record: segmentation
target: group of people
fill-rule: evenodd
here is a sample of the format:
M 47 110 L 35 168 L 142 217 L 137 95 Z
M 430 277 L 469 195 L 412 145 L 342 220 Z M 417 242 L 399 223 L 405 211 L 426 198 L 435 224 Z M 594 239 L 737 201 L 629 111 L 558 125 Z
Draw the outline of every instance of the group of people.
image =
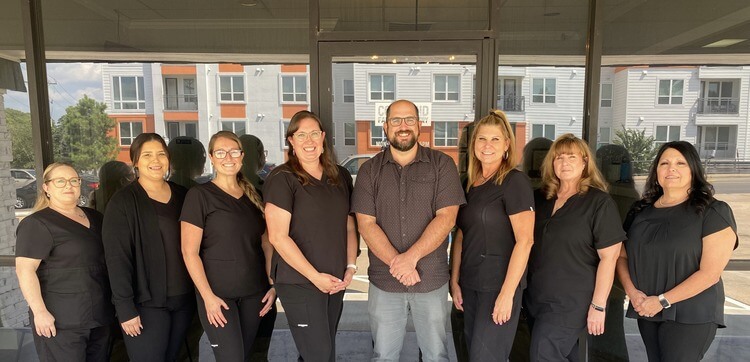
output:
M 343 307 L 343 295 L 357 271 L 358 232 L 368 245 L 369 313 L 373 342 L 373 361 L 398 361 L 410 313 L 423 361 L 448 361 L 447 334 L 449 292 L 456 309 L 463 311 L 465 340 L 471 361 L 508 360 L 523 307 L 531 329 L 530 356 L 533 361 L 578 360 L 576 344 L 581 332 L 603 335 L 609 295 L 616 273 L 631 302 L 626 316 L 637 319 L 650 361 L 700 361 L 723 322 L 723 289 L 720 276 L 739 240 L 730 206 L 714 198 L 693 145 L 681 141 L 663 144 L 650 169 L 643 198 L 632 207 L 623 223 L 587 143 L 569 133 L 554 141 L 541 166 L 541 187 L 534 191 L 528 176 L 516 169 L 518 157 L 513 129 L 503 113 L 496 110 L 475 123 L 469 142 L 468 179 L 463 186 L 451 157 L 419 144 L 420 122 L 417 106 L 403 99 L 389 105 L 383 127 L 390 145 L 360 167 L 355 187 L 347 170 L 336 164 L 321 121 L 316 114 L 302 110 L 291 118 L 287 132 L 288 161 L 272 171 L 264 183 L 262 196 L 242 172 L 243 144 L 235 134 L 223 130 L 212 136 L 207 150 L 215 175 L 212 181 L 187 189 L 169 181 L 170 151 L 161 136 L 149 132 L 136 137 L 129 151 L 137 179 L 112 196 L 104 214 L 76 205 L 82 181 L 72 166 L 55 162 L 43 172 L 43 192 L 32 214 L 22 220 L 17 229 L 17 273 L 22 291 L 29 304 L 36 348 L 42 361 L 108 361 L 111 324 L 118 320 L 132 361 L 175 361 L 196 310 L 218 362 L 247 360 L 260 322 L 280 297 L 301 361 L 334 361 L 336 332 Z M 448 237 L 455 225 L 457 232 L 448 261 Z

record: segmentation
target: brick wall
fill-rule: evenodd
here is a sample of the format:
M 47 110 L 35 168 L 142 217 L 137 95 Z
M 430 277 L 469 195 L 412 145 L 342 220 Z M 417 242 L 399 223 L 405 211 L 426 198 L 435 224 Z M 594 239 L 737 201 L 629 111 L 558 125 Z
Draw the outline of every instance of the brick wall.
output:
M 15 214 L 14 204 L 16 197 L 14 182 L 10 174 L 10 163 L 12 159 L 11 138 L 7 127 L 4 103 L 5 90 L 0 88 L 0 255 L 15 255 L 15 229 L 18 223 Z M 15 268 L 0 266 L 0 327 L 21 327 L 29 325 L 28 314 L 28 306 L 22 296 L 15 273 Z

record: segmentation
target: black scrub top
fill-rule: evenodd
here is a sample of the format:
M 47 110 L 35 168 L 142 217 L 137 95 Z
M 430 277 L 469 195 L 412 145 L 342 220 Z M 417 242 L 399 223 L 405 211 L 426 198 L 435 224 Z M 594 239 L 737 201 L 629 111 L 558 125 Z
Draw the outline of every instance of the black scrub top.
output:
M 509 216 L 522 212 L 534 210 L 534 195 L 529 179 L 521 172 L 514 169 L 509 172 L 499 186 L 492 180 L 470 189 L 466 196 L 467 203 L 460 208 L 457 219 L 457 226 L 463 232 L 463 237 L 459 281 L 461 287 L 485 292 L 500 290 L 504 281 L 513 249 L 516 242 Z M 525 275 L 518 286 L 520 291 L 527 285 Z
M 186 196 L 180 220 L 204 229 L 200 247 L 200 254 L 208 281 L 214 294 L 223 298 L 234 298 L 256 296 L 266 293 L 269 287 L 268 279 L 265 272 L 265 260 L 261 245 L 265 224 L 262 212 L 244 195 L 238 199 L 227 193 L 212 182 L 191 187 Z
M 650 296 L 662 294 L 672 289 L 698 270 L 700 266 L 704 237 L 730 227 L 737 233 L 736 223 L 731 209 L 725 202 L 715 200 L 699 215 L 687 202 L 667 208 L 656 208 L 650 205 L 638 212 L 632 220 L 626 220 L 628 239 L 625 243 L 628 260 L 629 274 L 636 288 Z M 717 283 L 695 296 L 677 303 L 650 318 L 639 317 L 630 304 L 626 314 L 630 318 L 642 318 L 653 321 L 674 321 L 687 324 L 714 323 L 724 327 L 724 292 L 722 279 Z
M 180 215 L 184 201 L 184 193 L 176 192 L 173 188 L 171 195 L 170 200 L 166 203 L 162 203 L 153 199 L 150 199 L 156 213 L 158 220 L 161 237 L 164 246 L 166 270 L 166 289 L 168 297 L 186 294 L 194 291 L 193 284 L 187 271 L 181 251 Z M 172 188 L 176 186 L 169 184 Z
M 319 180 L 313 178 L 310 184 L 303 186 L 286 163 L 273 170 L 264 183 L 264 198 L 266 203 L 270 203 L 289 212 L 291 216 L 289 236 L 299 248 L 304 256 L 318 272 L 329 274 L 343 279 L 347 263 L 347 223 L 350 212 L 350 198 L 353 186 L 351 177 L 347 170 L 339 166 L 339 186 L 330 185 L 326 174 Z M 272 267 L 272 277 L 275 283 L 294 284 L 312 284 L 309 280 L 284 261 L 277 252 L 274 252 Z
M 585 328 L 587 315 L 595 287 L 596 274 L 599 261 L 597 250 L 611 246 L 625 240 L 626 236 L 621 224 L 621 219 L 616 205 L 608 194 L 598 189 L 590 188 L 584 195 L 577 194 L 570 197 L 563 206 L 552 216 L 556 197 L 548 201 L 540 190 L 535 191 L 536 210 L 535 233 L 535 242 L 530 256 L 526 304 L 532 317 L 569 328 Z
M 42 297 L 46 307 L 55 319 L 55 326 L 59 329 L 88 329 L 108 325 L 114 322 L 114 308 L 111 302 L 111 294 L 105 261 L 101 233 L 103 215 L 93 209 L 82 208 L 90 223 L 89 229 L 50 208 L 45 208 L 22 219 L 17 228 L 16 256 L 42 260 L 36 272 L 40 283 Z

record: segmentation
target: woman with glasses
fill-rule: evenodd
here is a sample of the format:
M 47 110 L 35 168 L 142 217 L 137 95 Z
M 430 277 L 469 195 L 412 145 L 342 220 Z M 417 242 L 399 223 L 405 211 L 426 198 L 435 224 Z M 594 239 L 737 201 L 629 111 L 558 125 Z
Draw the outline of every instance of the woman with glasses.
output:
M 286 135 L 289 146 L 288 161 L 271 172 L 264 185 L 264 192 L 269 238 L 275 249 L 272 276 L 287 317 L 294 341 L 303 361 L 335 361 L 335 337 L 342 310 L 344 291 L 351 282 L 356 271 L 357 239 L 354 219 L 350 212 L 350 197 L 352 189 L 352 179 L 346 169 L 335 164 L 325 137 L 320 119 L 313 112 L 301 111 L 292 116 Z
M 137 136 L 129 148 L 136 180 L 123 188 L 112 197 L 106 209 L 103 232 L 107 265 L 110 271 L 113 299 L 128 355 L 132 361 L 172 361 L 176 359 L 196 309 L 193 293 L 193 287 L 181 256 L 179 217 L 187 190 L 176 184 L 165 181 L 170 169 L 170 154 L 162 137 L 154 133 L 144 133 Z
M 64 163 L 52 163 L 43 173 L 43 192 L 38 196 L 33 213 L 22 220 L 17 227 L 16 270 L 21 290 L 29 305 L 29 313 L 36 350 L 41 361 L 108 361 L 111 326 L 114 322 L 114 311 L 110 299 L 110 291 L 101 236 L 102 224 L 102 214 L 92 209 L 77 206 L 80 195 L 81 179 L 74 168 Z
M 188 192 L 181 214 L 182 250 L 185 263 L 196 288 L 200 319 L 208 338 L 217 361 L 248 361 L 261 318 L 274 306 L 276 294 L 268 277 L 272 249 L 265 236 L 265 227 L 262 202 L 257 192 L 240 171 L 242 166 L 243 152 L 240 141 L 233 132 L 221 131 L 211 137 L 208 149 L 215 176 L 211 182 L 195 186 Z

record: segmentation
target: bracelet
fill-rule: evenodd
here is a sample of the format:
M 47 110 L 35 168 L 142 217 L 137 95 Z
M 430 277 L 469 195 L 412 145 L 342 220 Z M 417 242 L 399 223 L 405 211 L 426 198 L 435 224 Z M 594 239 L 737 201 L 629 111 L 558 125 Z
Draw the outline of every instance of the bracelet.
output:
M 667 309 L 671 307 L 671 303 L 665 298 L 664 294 L 660 294 L 658 297 L 658 299 L 663 309 Z
M 348 269 L 350 268 L 354 270 L 355 272 L 355 274 L 358 270 L 358 268 L 356 264 L 349 264 L 345 267 Z
M 593 309 L 600 312 L 605 312 L 606 310 L 606 308 L 598 305 L 593 302 L 590 303 L 592 304 L 590 304 Z

